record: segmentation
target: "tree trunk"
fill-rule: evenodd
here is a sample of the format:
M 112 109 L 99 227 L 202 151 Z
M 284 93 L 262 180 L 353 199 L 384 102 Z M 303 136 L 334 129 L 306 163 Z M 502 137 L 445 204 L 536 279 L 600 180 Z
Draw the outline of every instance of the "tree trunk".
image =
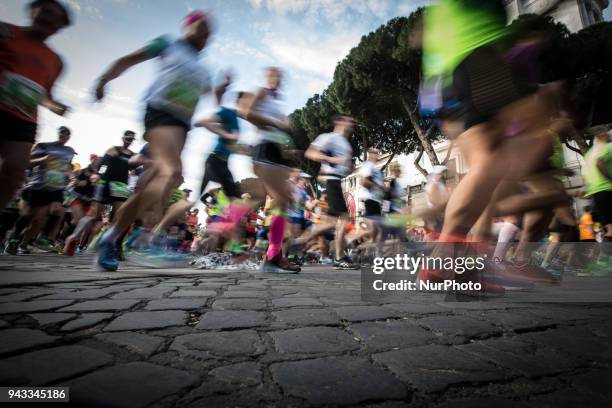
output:
M 452 151 L 454 147 L 454 142 L 451 140 L 449 145 L 448 148 L 446 156 L 442 162 L 442 165 L 446 165 L 448 162 L 450 158 Z
M 422 147 L 431 162 L 432 166 L 440 164 L 434 149 L 427 137 L 418 123 L 418 118 L 412 110 L 405 98 L 402 95 L 401 99 L 404 110 L 406 111 L 413 126 Z
M 423 149 L 419 149 L 419 153 L 417 157 L 414 162 L 414 166 L 427 178 L 429 173 L 422 167 L 419 163 L 423 155 L 424 151 Z
M 363 154 L 363 161 L 365 162 L 367 159 L 367 152 L 369 148 L 366 132 L 363 132 L 362 136 Z
M 388 166 L 394 158 L 396 156 L 396 152 L 393 152 L 385 164 L 380 170 L 384 172 Z

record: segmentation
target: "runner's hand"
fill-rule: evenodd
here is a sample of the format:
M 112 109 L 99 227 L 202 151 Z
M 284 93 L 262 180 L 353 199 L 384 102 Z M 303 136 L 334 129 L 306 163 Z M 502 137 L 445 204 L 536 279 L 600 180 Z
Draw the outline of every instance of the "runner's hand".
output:
M 61 103 L 55 101 L 51 101 L 53 102 L 49 108 L 52 112 L 60 116 L 64 116 L 70 111 L 69 107 Z
M 97 101 L 101 101 L 105 96 L 105 90 L 106 82 L 104 78 L 100 78 L 96 86 L 95 93 L 95 100 Z

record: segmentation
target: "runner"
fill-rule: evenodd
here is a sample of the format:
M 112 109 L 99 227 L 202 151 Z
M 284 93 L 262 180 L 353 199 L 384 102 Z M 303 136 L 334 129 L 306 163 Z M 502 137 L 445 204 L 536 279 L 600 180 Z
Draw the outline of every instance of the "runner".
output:
M 585 183 L 587 187 L 585 195 L 593 200 L 593 214 L 595 221 L 600 223 L 604 229 L 604 233 L 599 261 L 591 265 L 591 269 L 598 270 L 603 270 L 607 268 L 609 272 L 612 262 L 612 143 L 610 143 L 610 134 L 605 127 L 601 126 L 591 130 L 595 135 L 593 147 L 589 150 L 585 156 L 585 164 L 584 171 Z
M 306 180 L 305 176 L 300 169 L 294 169 L 291 174 L 290 180 L 292 192 L 291 202 L 287 211 L 289 223 L 289 236 L 293 239 L 298 238 L 303 232 L 307 228 L 305 215 L 305 211 L 312 201 L 306 190 Z M 302 261 L 297 261 L 300 258 L 299 253 L 288 254 L 289 259 L 294 258 L 298 263 Z
M 96 161 L 95 166 L 92 170 L 96 171 L 98 176 L 93 201 L 88 214 L 80 219 L 74 232 L 67 238 L 64 249 L 64 253 L 69 256 L 73 255 L 79 245 L 83 246 L 84 240 L 89 236 L 91 242 L 103 226 L 102 218 L 107 206 L 110 206 L 110 216 L 111 222 L 119 208 L 127 199 L 131 193 L 128 187 L 128 182 L 130 166 L 129 161 L 135 153 L 129 149 L 135 138 L 135 133 L 127 129 L 122 137 L 122 145 L 110 147 L 100 161 Z
M 333 264 L 336 269 L 354 269 L 358 268 L 345 253 L 346 247 L 345 237 L 347 225 L 349 221 L 349 213 L 343 193 L 341 183 L 342 178 L 350 174 L 352 167 L 352 157 L 353 151 L 349 141 L 354 129 L 354 119 L 345 115 L 335 115 L 332 121 L 334 127 L 332 132 L 319 135 L 311 144 L 305 153 L 305 158 L 321 163 L 320 178 L 325 181 L 328 205 L 327 212 L 327 219 L 313 226 L 312 230 L 308 232 L 295 243 L 303 244 L 316 237 L 335 229 L 335 256 Z
M 28 246 L 30 242 L 36 239 L 48 220 L 51 224 L 50 235 L 46 237 L 40 237 L 40 245 L 47 249 L 55 239 L 59 229 L 59 225 L 64 215 L 64 191 L 67 186 L 72 168 L 72 161 L 76 153 L 72 148 L 66 145 L 71 135 L 70 129 L 63 126 L 58 129 L 58 141 L 54 142 L 37 144 L 32 150 L 30 165 L 32 174 L 22 193 L 22 199 L 21 216 L 17 223 L 7 247 L 7 253 L 13 253 L 17 251 L 22 254 L 30 253 Z
M 37 112 L 39 104 L 59 115 L 64 115 L 69 108 L 53 99 L 52 90 L 55 82 L 62 72 L 63 63 L 60 57 L 44 43 L 63 28 L 71 25 L 71 19 L 67 8 L 56 0 L 36 0 L 29 3 L 28 8 L 30 13 L 31 23 L 29 27 L 20 27 L 0 22 L 0 121 L 3 125 L 0 140 L 0 209 L 4 208 L 24 182 L 26 170 L 30 162 L 30 154 L 36 137 L 37 127 Z
M 552 142 L 546 131 L 550 129 L 550 118 L 555 117 L 556 107 L 549 101 L 554 91 L 540 90 L 534 85 L 520 80 L 514 76 L 511 65 L 504 60 L 502 42 L 508 36 L 507 19 L 502 0 L 474 1 L 441 0 L 426 11 L 424 39 L 424 69 L 425 87 L 438 89 L 444 103 L 439 108 L 441 120 L 458 125 L 465 130 L 457 137 L 457 142 L 471 169 L 457 185 L 445 209 L 444 223 L 439 241 L 448 243 L 465 242 L 469 231 L 483 213 L 502 178 L 518 178 L 533 173 L 549 155 Z M 454 271 L 439 271 L 422 269 L 418 274 L 421 281 L 439 281 L 455 276 Z M 503 293 L 503 287 L 482 280 L 484 292 Z M 463 274 L 460 279 L 477 282 L 483 279 L 475 274 Z M 503 138 L 511 128 L 523 138 L 513 137 L 511 142 Z M 443 252 L 453 249 L 440 244 L 434 254 L 443 256 Z
M 282 74 L 279 68 L 271 67 L 266 70 L 266 87 L 259 89 L 253 97 L 245 98 L 245 102 L 238 107 L 241 116 L 259 128 L 260 141 L 253 149 L 254 172 L 262 182 L 266 191 L 272 198 L 268 248 L 262 266 L 263 272 L 280 273 L 298 273 L 301 268 L 288 262 L 282 253 L 282 248 L 286 224 L 286 216 L 285 212 L 290 203 L 290 188 L 288 180 L 291 167 L 283 153 L 289 143 L 287 132 L 291 132 L 288 118 L 282 113 L 279 105 L 280 99 L 279 91 L 282 81 Z
M 75 179 L 74 184 L 70 190 L 72 200 L 69 204 L 72 211 L 72 223 L 75 225 L 88 213 L 94 197 L 95 186 L 99 178 L 95 169 L 98 163 L 98 156 L 95 154 L 90 154 L 90 164 L 82 169 L 78 170 Z
M 370 148 L 367 154 L 367 159 L 359 170 L 361 189 L 361 195 L 364 202 L 364 215 L 370 236 L 371 242 L 375 245 L 376 251 L 375 256 L 380 257 L 381 256 L 383 233 L 380 223 L 382 216 L 382 208 L 383 198 L 385 190 L 383 173 L 378 169 L 377 164 L 380 157 L 380 153 L 378 149 Z
M 211 89 L 209 73 L 199 64 L 200 52 L 204 49 L 208 41 L 211 29 L 208 14 L 200 11 L 194 11 L 185 17 L 183 26 L 184 32 L 182 38 L 173 41 L 166 37 L 159 37 L 143 48 L 119 59 L 99 78 L 96 88 L 96 100 L 103 100 L 108 83 L 122 74 L 131 67 L 152 59 L 157 59 L 161 64 L 161 69 L 146 96 L 147 105 L 145 119 L 146 138 L 149 143 L 153 164 L 151 177 L 143 183 L 142 190 L 135 193 L 118 212 L 116 219 L 102 238 L 96 264 L 106 271 L 115 271 L 118 267 L 118 242 L 128 230 L 138 215 L 148 208 L 167 201 L 182 172 L 181 154 L 191 125 L 191 120 L 201 95 L 208 93 Z
M 232 153 L 233 147 L 240 137 L 237 110 L 222 106 L 214 115 L 199 121 L 194 125 L 197 127 L 203 127 L 217 136 L 218 140 L 213 150 L 206 160 L 204 177 L 201 184 L 200 197 L 205 194 L 207 185 L 212 181 L 221 184 L 223 190 L 228 197 L 232 200 L 240 198 L 240 192 L 228 167 L 229 158 Z M 236 105 L 240 104 L 244 96 L 244 92 L 239 92 L 236 101 Z M 224 85 L 225 87 L 229 86 L 229 78 Z

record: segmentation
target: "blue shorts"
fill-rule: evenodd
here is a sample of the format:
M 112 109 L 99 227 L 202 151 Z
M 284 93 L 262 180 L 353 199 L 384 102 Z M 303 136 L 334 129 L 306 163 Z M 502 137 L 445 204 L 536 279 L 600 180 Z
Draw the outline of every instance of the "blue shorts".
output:
M 257 239 L 261 239 L 266 238 L 269 231 L 269 227 L 263 227 L 257 231 L 256 236 Z
M 289 217 L 289 221 L 291 224 L 295 224 L 302 225 L 304 224 L 304 218 L 302 217 Z

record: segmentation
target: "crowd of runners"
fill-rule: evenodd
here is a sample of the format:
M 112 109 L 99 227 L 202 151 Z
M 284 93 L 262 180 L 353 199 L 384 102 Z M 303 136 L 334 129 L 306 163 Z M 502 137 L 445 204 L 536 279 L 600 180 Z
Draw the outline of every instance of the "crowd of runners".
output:
M 266 68 L 261 89 L 229 93 L 234 84 L 230 73 L 217 85 L 198 60 L 213 30 L 209 14 L 197 10 L 184 17 L 181 39 L 161 35 L 142 48 L 117 59 L 96 79 L 94 99 L 102 102 L 112 81 L 134 66 L 153 59 L 161 66 L 145 96 L 143 147 L 138 153 L 130 149 L 138 135 L 127 129 L 107 151 L 91 154 L 88 166 L 81 168 L 72 162 L 76 153 L 70 146 L 71 130 L 62 126 L 54 143 L 35 143 L 39 105 L 63 116 L 69 109 L 53 98 L 52 88 L 63 67 L 62 59 L 45 44 L 49 38 L 72 23 L 68 9 L 57 0 L 34 0 L 29 5 L 31 25 L 23 28 L 0 22 L 0 115 L 3 124 L 0 142 L 0 240 L 7 254 L 30 254 L 33 250 L 54 251 L 70 256 L 86 251 L 94 251 L 98 268 L 114 272 L 125 259 L 154 267 L 220 252 L 231 254 L 229 262 L 238 264 L 246 259 L 260 259 L 262 272 L 297 273 L 306 262 L 329 264 L 339 269 L 358 269 L 375 257 L 417 248 L 438 257 L 491 253 L 485 273 L 456 275 L 454 270 L 422 268 L 418 273 L 419 280 L 436 282 L 456 278 L 481 283 L 489 293 L 559 281 L 558 259 L 564 242 L 603 242 L 600 253 L 588 254 L 574 246 L 569 252 L 576 258 L 587 258 L 594 270 L 610 270 L 612 231 L 612 147 L 607 127 L 593 128 L 594 144 L 585 155 L 584 172 L 585 188 L 575 195 L 592 200 L 592 208 L 578 209 L 562 181 L 566 175 L 560 138 L 576 132 L 559 84 L 541 84 L 534 54 L 544 40 L 535 32 L 509 33 L 503 1 L 440 1 L 426 10 L 422 22 L 412 27 L 409 46 L 423 50 L 423 73 L 420 102 L 421 114 L 432 116 L 445 136 L 453 141 L 469 165 L 469 171 L 454 188 L 446 187 L 444 166 L 433 167 L 426 188 L 427 208 L 413 210 L 400 183 L 401 167 L 393 164 L 385 177 L 379 165 L 381 152 L 372 147 L 358 170 L 364 213 L 349 212 L 341 182 L 356 169 L 351 143 L 356 121 L 341 112 L 330 118 L 330 131 L 315 138 L 305 152 L 292 149 L 292 125 L 280 106 L 284 72 L 278 67 Z M 183 187 L 181 154 L 192 127 L 201 127 L 217 136 L 217 143 L 206 160 L 201 189 L 194 194 Z M 231 154 L 250 154 L 259 188 L 242 192 L 228 165 Z M 240 144 L 242 120 L 257 127 L 258 141 L 251 147 Z M 193 117 L 201 98 L 213 98 L 218 107 L 209 117 Z M 299 167 L 304 158 L 321 164 L 316 181 Z M 547 242 L 542 258 L 534 263 L 534 252 Z M 197 214 L 196 201 L 202 202 L 206 214 Z M 421 241 L 436 242 L 427 248 Z

